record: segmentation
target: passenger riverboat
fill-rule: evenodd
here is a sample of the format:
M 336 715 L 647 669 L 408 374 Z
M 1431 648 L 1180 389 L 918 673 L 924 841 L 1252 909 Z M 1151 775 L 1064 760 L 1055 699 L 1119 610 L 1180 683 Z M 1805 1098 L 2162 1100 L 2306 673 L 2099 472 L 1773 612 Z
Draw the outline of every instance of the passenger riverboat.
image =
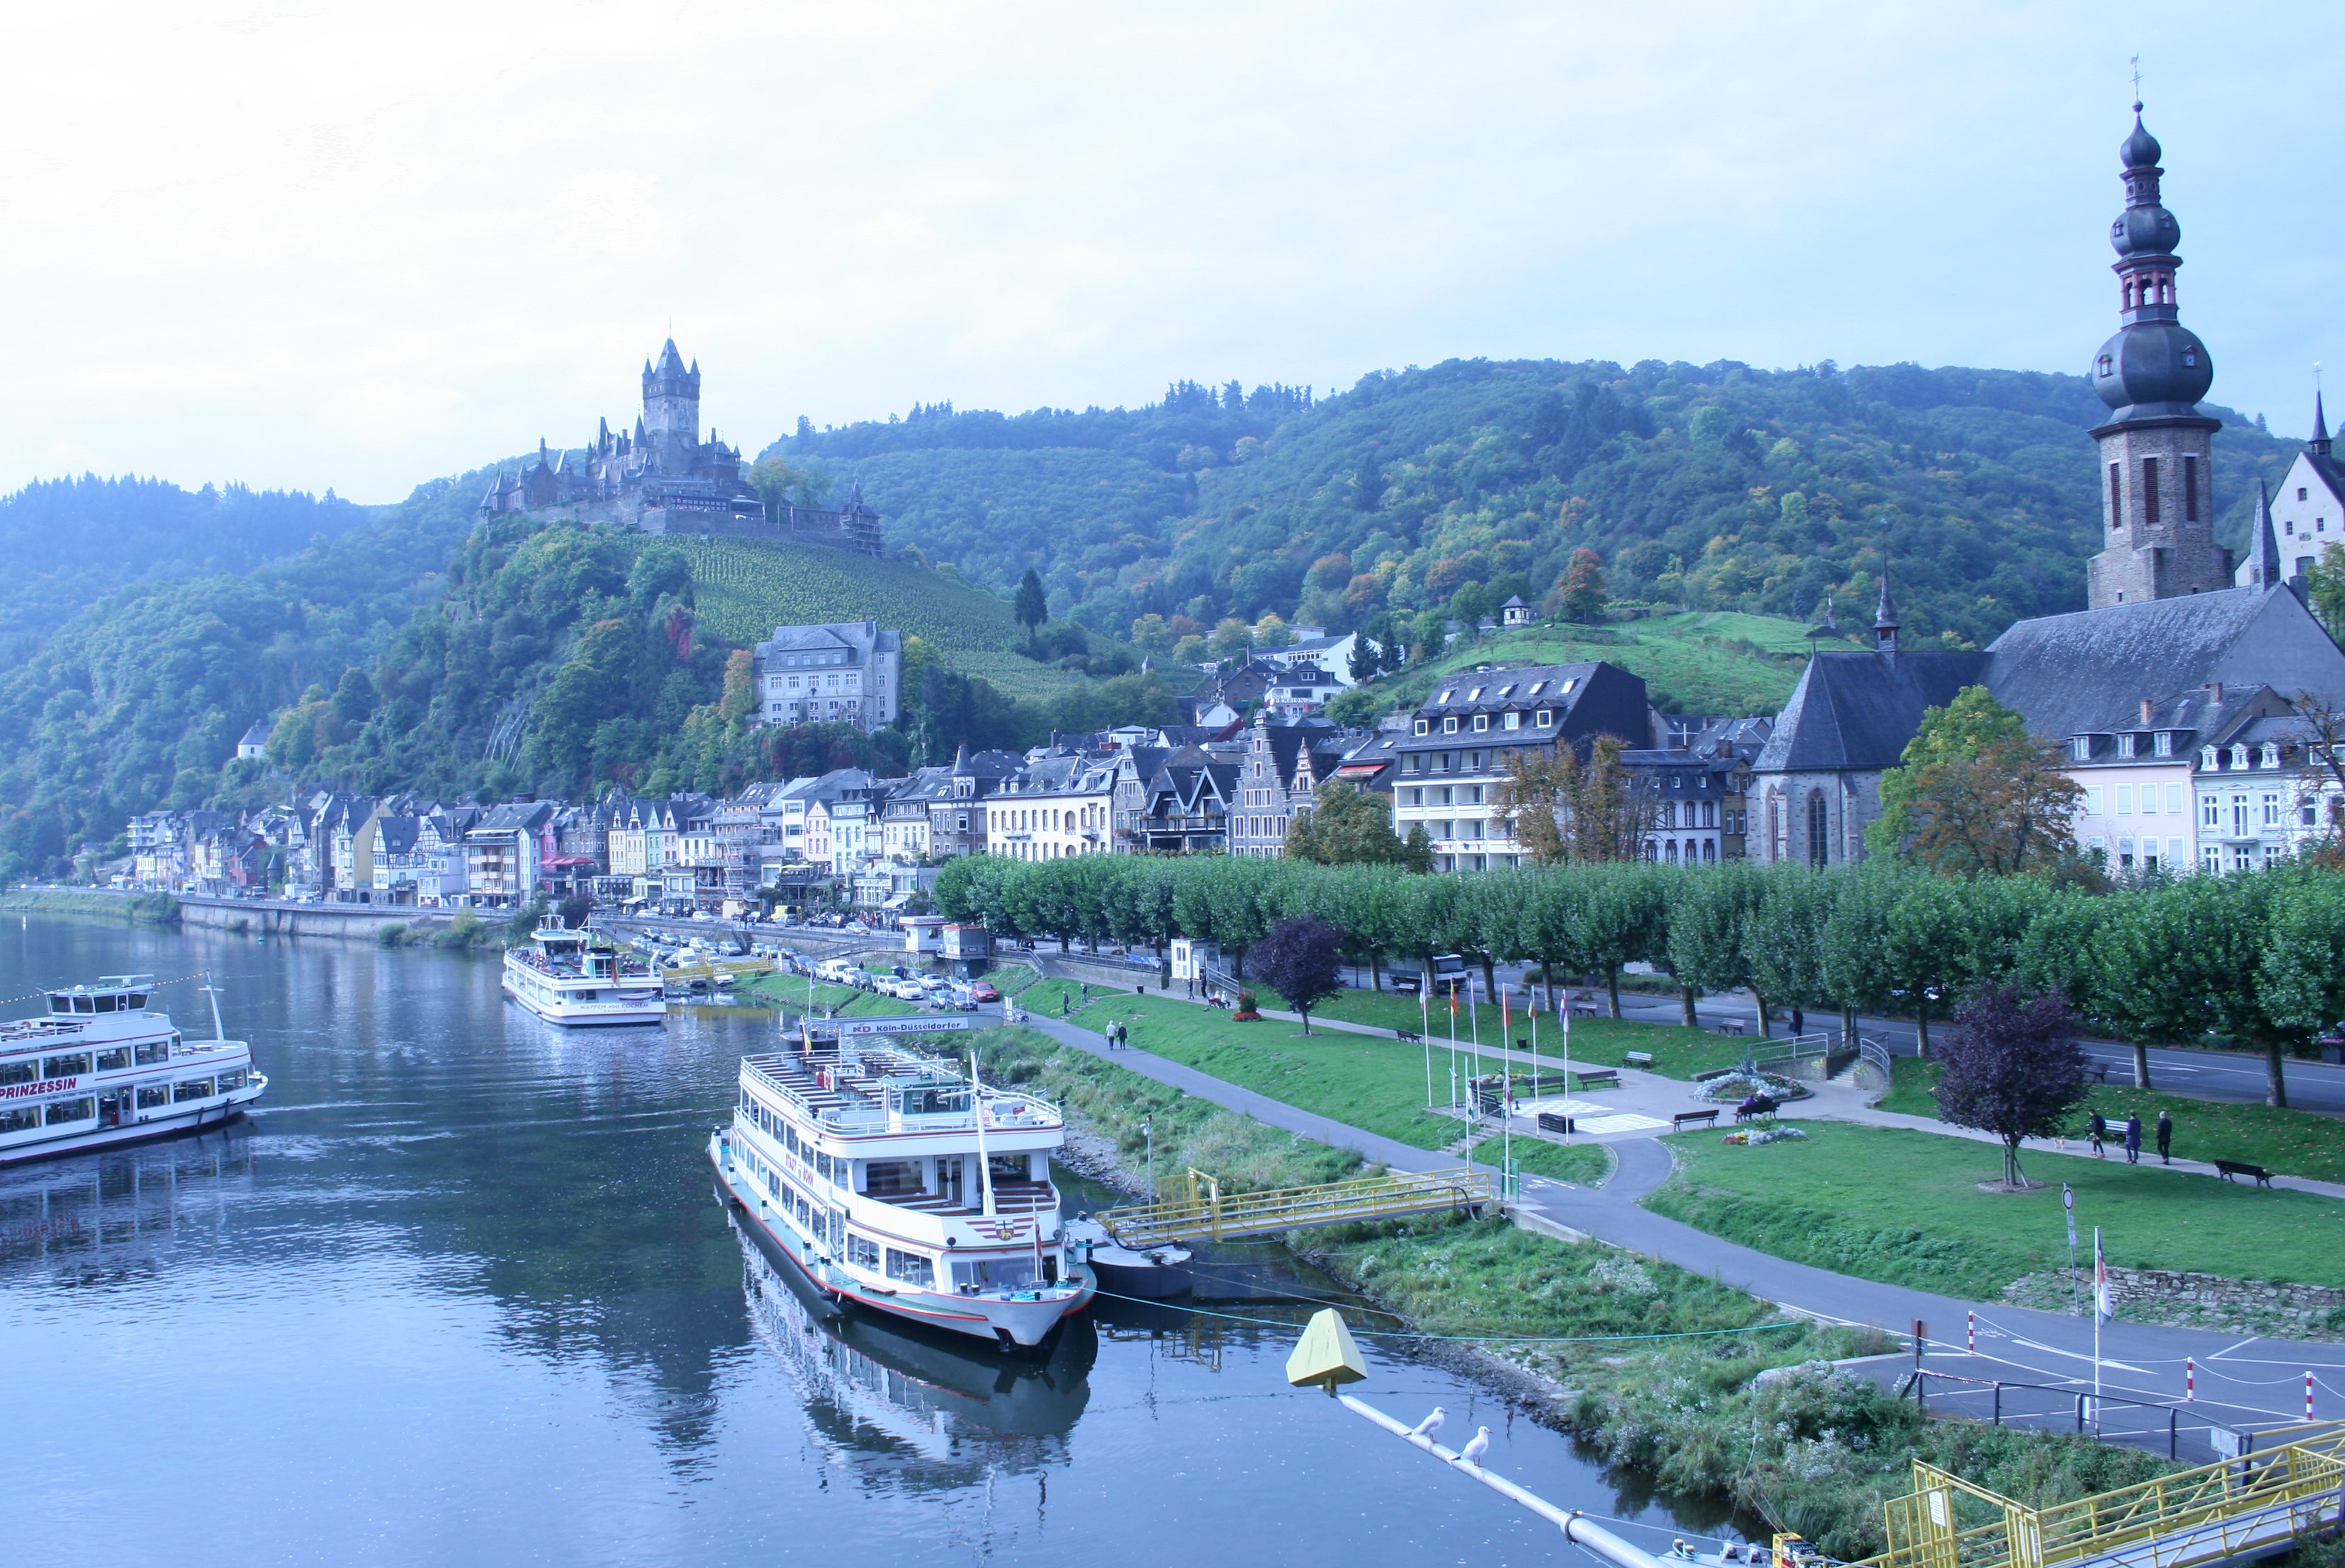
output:
M 0 1023 L 0 1166 L 223 1125 L 239 1115 L 266 1090 L 268 1078 L 254 1069 L 249 1045 L 221 1037 L 201 1042 L 186 1040 L 167 1013 L 148 1009 L 155 984 L 151 976 L 103 976 L 96 984 L 46 993 L 43 1015 Z M 221 1034 L 216 998 L 213 1005 L 216 1035 Z
M 556 917 L 549 916 L 537 927 L 529 945 L 506 951 L 502 986 L 506 994 L 538 1017 L 563 1026 L 643 1025 L 664 1022 L 667 1009 L 664 986 L 645 962 L 622 956 L 614 948 L 597 942 L 590 932 L 565 928 Z
M 848 1037 L 742 1059 L 734 1118 L 713 1132 L 707 1150 L 727 1196 L 805 1279 L 828 1297 L 1010 1348 L 1037 1346 L 1091 1300 L 1095 1287 L 1087 1268 L 1069 1255 L 1050 1158 L 1064 1144 L 1065 1121 L 1059 1108 L 1032 1096 L 982 1085 L 953 1062 L 914 1054 L 878 1037 Z

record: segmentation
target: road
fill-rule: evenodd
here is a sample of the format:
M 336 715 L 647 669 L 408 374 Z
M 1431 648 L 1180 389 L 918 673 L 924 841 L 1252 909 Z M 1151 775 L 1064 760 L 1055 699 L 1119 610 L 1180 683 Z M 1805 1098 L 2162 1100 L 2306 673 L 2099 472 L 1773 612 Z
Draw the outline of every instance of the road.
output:
M 1669 1178 L 1673 1161 L 1666 1144 L 1645 1139 L 1610 1145 L 1619 1165 L 1601 1189 L 1527 1177 L 1521 1208 L 1551 1223 L 1721 1280 L 1799 1313 L 1832 1322 L 1881 1327 L 1910 1342 L 1914 1323 L 1923 1322 L 1921 1367 L 1946 1376 L 2041 1386 L 2056 1416 L 2073 1408 L 2074 1395 L 2098 1388 L 2107 1397 L 2161 1408 L 2103 1405 L 2105 1431 L 2131 1426 L 2150 1431 L 2157 1447 L 2173 1420 L 2185 1458 L 2205 1453 L 2210 1426 L 2271 1427 L 2303 1419 L 2306 1374 L 2313 1378 L 2317 1414 L 2330 1420 L 2345 1414 L 2345 1345 L 2287 1341 L 2216 1331 L 2113 1321 L 2101 1328 L 2098 1360 L 2092 1320 L 1990 1302 L 1971 1302 L 1846 1276 L 1767 1255 L 1654 1213 L 1638 1202 Z M 1302 1110 L 1136 1047 L 1109 1051 L 1101 1037 L 1062 1020 L 1028 1014 L 1027 1021 L 1064 1044 L 1300 1136 L 1355 1151 L 1397 1170 L 1454 1168 L 1456 1158 L 1413 1147 Z M 2165 1409 L 2184 1401 L 2187 1366 L 2195 1371 L 2197 1397 L 2178 1414 Z M 2012 1389 L 2006 1409 L 2022 1408 L 2025 1394 Z M 1944 1404 L 1954 1385 L 1940 1385 L 1933 1396 Z

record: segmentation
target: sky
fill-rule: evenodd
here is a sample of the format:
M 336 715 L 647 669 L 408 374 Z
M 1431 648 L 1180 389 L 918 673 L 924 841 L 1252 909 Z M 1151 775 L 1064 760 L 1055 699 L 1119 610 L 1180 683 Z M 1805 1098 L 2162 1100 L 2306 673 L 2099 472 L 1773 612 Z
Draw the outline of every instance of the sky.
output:
M 0 490 L 84 470 L 398 499 L 421 481 L 634 421 L 641 363 L 669 333 L 704 371 L 703 420 L 751 452 L 796 425 L 887 417 L 924 400 L 1005 409 L 1146 403 L 1175 378 L 1347 387 L 1365 372 L 1462 357 L 1955 364 L 2081 372 L 2117 317 L 2106 229 L 2122 205 L 2117 164 L 2136 54 L 2183 237 L 2182 312 L 2215 359 L 2214 400 L 2304 433 L 2316 360 L 2345 367 L 2345 204 L 2335 200 L 2345 35 L 2317 5 L 1513 4 L 759 4 L 108 5 L 99 1 L 17 14 L 0 73 L 0 208 L 10 219 L 0 272 L 16 374 L 0 379 Z

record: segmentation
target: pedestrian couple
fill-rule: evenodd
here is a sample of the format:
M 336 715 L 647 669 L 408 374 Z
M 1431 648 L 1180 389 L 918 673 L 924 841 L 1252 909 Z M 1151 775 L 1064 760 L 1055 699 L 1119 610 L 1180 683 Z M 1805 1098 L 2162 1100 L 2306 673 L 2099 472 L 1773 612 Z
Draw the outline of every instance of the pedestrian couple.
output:
M 1111 1049 L 1128 1048 L 1129 1039 L 1128 1026 L 1121 1021 L 1112 1021 L 1106 1027 L 1105 1037 Z
M 2143 1144 L 2143 1124 L 2137 1112 L 2130 1112 L 2121 1130 L 2121 1139 L 2127 1164 L 2138 1164 Z M 2109 1124 L 2100 1111 L 2095 1110 L 2091 1115 L 2088 1125 L 2088 1136 L 2094 1158 L 2106 1158 L 2104 1145 L 2110 1134 Z M 2160 1109 L 2155 1128 L 2156 1147 L 2162 1164 L 2169 1164 L 2173 1125 L 2168 1111 Z

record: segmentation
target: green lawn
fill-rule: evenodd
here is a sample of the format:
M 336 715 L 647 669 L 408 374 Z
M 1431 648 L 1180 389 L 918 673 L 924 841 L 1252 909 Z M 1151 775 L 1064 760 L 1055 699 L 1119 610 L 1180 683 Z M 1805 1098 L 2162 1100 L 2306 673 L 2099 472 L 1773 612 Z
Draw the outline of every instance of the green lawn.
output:
M 2086 1107 L 2076 1113 L 2074 1136 L 2081 1142 L 2086 1115 L 2096 1108 L 2118 1128 L 2129 1112 L 2137 1110 L 2144 1119 L 2144 1159 L 2155 1160 L 2155 1121 L 2160 1108 L 2169 1112 L 2175 1125 L 2173 1155 L 2201 1160 L 2223 1158 L 2260 1165 L 2275 1172 L 2345 1182 L 2345 1120 L 2317 1113 L 2258 1105 L 2215 1102 L 2110 1085 L 2091 1087 Z M 1880 1108 L 1936 1118 L 1939 1108 L 1929 1091 L 1937 1076 L 1937 1064 L 1901 1057 L 1892 1062 L 1896 1082 Z
M 812 985 L 812 1007 L 818 1012 L 834 1010 L 845 1015 L 860 1017 L 909 1015 L 919 1010 L 912 1003 L 818 980 Z M 735 991 L 755 996 L 759 1000 L 801 1011 L 809 1006 L 809 987 L 806 977 L 768 973 L 739 983 Z
M 2216 1179 L 2041 1152 L 2022 1157 L 2025 1174 L 2047 1186 L 2017 1195 L 1980 1190 L 1976 1183 L 2000 1178 L 2000 1151 L 1995 1146 L 1918 1131 L 1809 1121 L 1806 1139 L 1752 1148 L 1726 1145 L 1712 1132 L 1674 1135 L 1679 1171 L 1645 1203 L 1659 1212 L 1775 1255 L 1859 1277 L 1977 1299 L 1992 1299 L 2015 1279 L 2066 1266 L 2060 1183 L 2073 1186 L 2081 1236 L 2100 1226 L 2111 1261 L 2118 1266 L 2191 1270 L 2239 1279 L 2345 1286 L 2345 1201 L 2222 1183 Z
M 1740 1060 L 1746 1044 L 1678 1026 L 1581 1017 L 1571 1023 L 1572 1059 L 1599 1066 L 1621 1066 L 1624 1052 L 1643 1051 L 1654 1056 L 1654 1072 L 1690 1080 L 1696 1073 L 1731 1067 Z M 1315 1009 L 1312 1017 L 1410 1032 L 1427 1032 L 1426 1015 L 1430 1013 L 1430 1036 L 1438 1046 L 1450 1039 L 1450 1021 L 1446 1000 L 1436 996 L 1430 1009 L 1421 1009 L 1418 998 L 1397 993 L 1347 990 Z M 1500 1008 L 1485 1005 L 1470 1010 L 1460 1007 L 1456 1035 L 1461 1045 L 1477 1042 L 1485 1047 L 1532 1039 L 1532 1029 L 1522 1006 L 1515 1006 L 1511 1032 L 1502 1028 Z M 1561 1057 L 1562 1043 L 1552 1014 L 1540 1018 L 1536 1043 L 1539 1055 Z M 1253 986 L 1263 1007 L 1284 1007 L 1284 1001 L 1269 986 Z
M 1589 1187 L 1599 1186 L 1610 1176 L 1613 1161 L 1604 1147 L 1590 1142 L 1565 1145 L 1540 1138 L 1518 1136 L 1512 1139 L 1512 1153 L 1521 1171 Z M 1473 1161 L 1496 1167 L 1500 1165 L 1507 1140 L 1496 1137 L 1486 1138 L 1470 1152 Z

